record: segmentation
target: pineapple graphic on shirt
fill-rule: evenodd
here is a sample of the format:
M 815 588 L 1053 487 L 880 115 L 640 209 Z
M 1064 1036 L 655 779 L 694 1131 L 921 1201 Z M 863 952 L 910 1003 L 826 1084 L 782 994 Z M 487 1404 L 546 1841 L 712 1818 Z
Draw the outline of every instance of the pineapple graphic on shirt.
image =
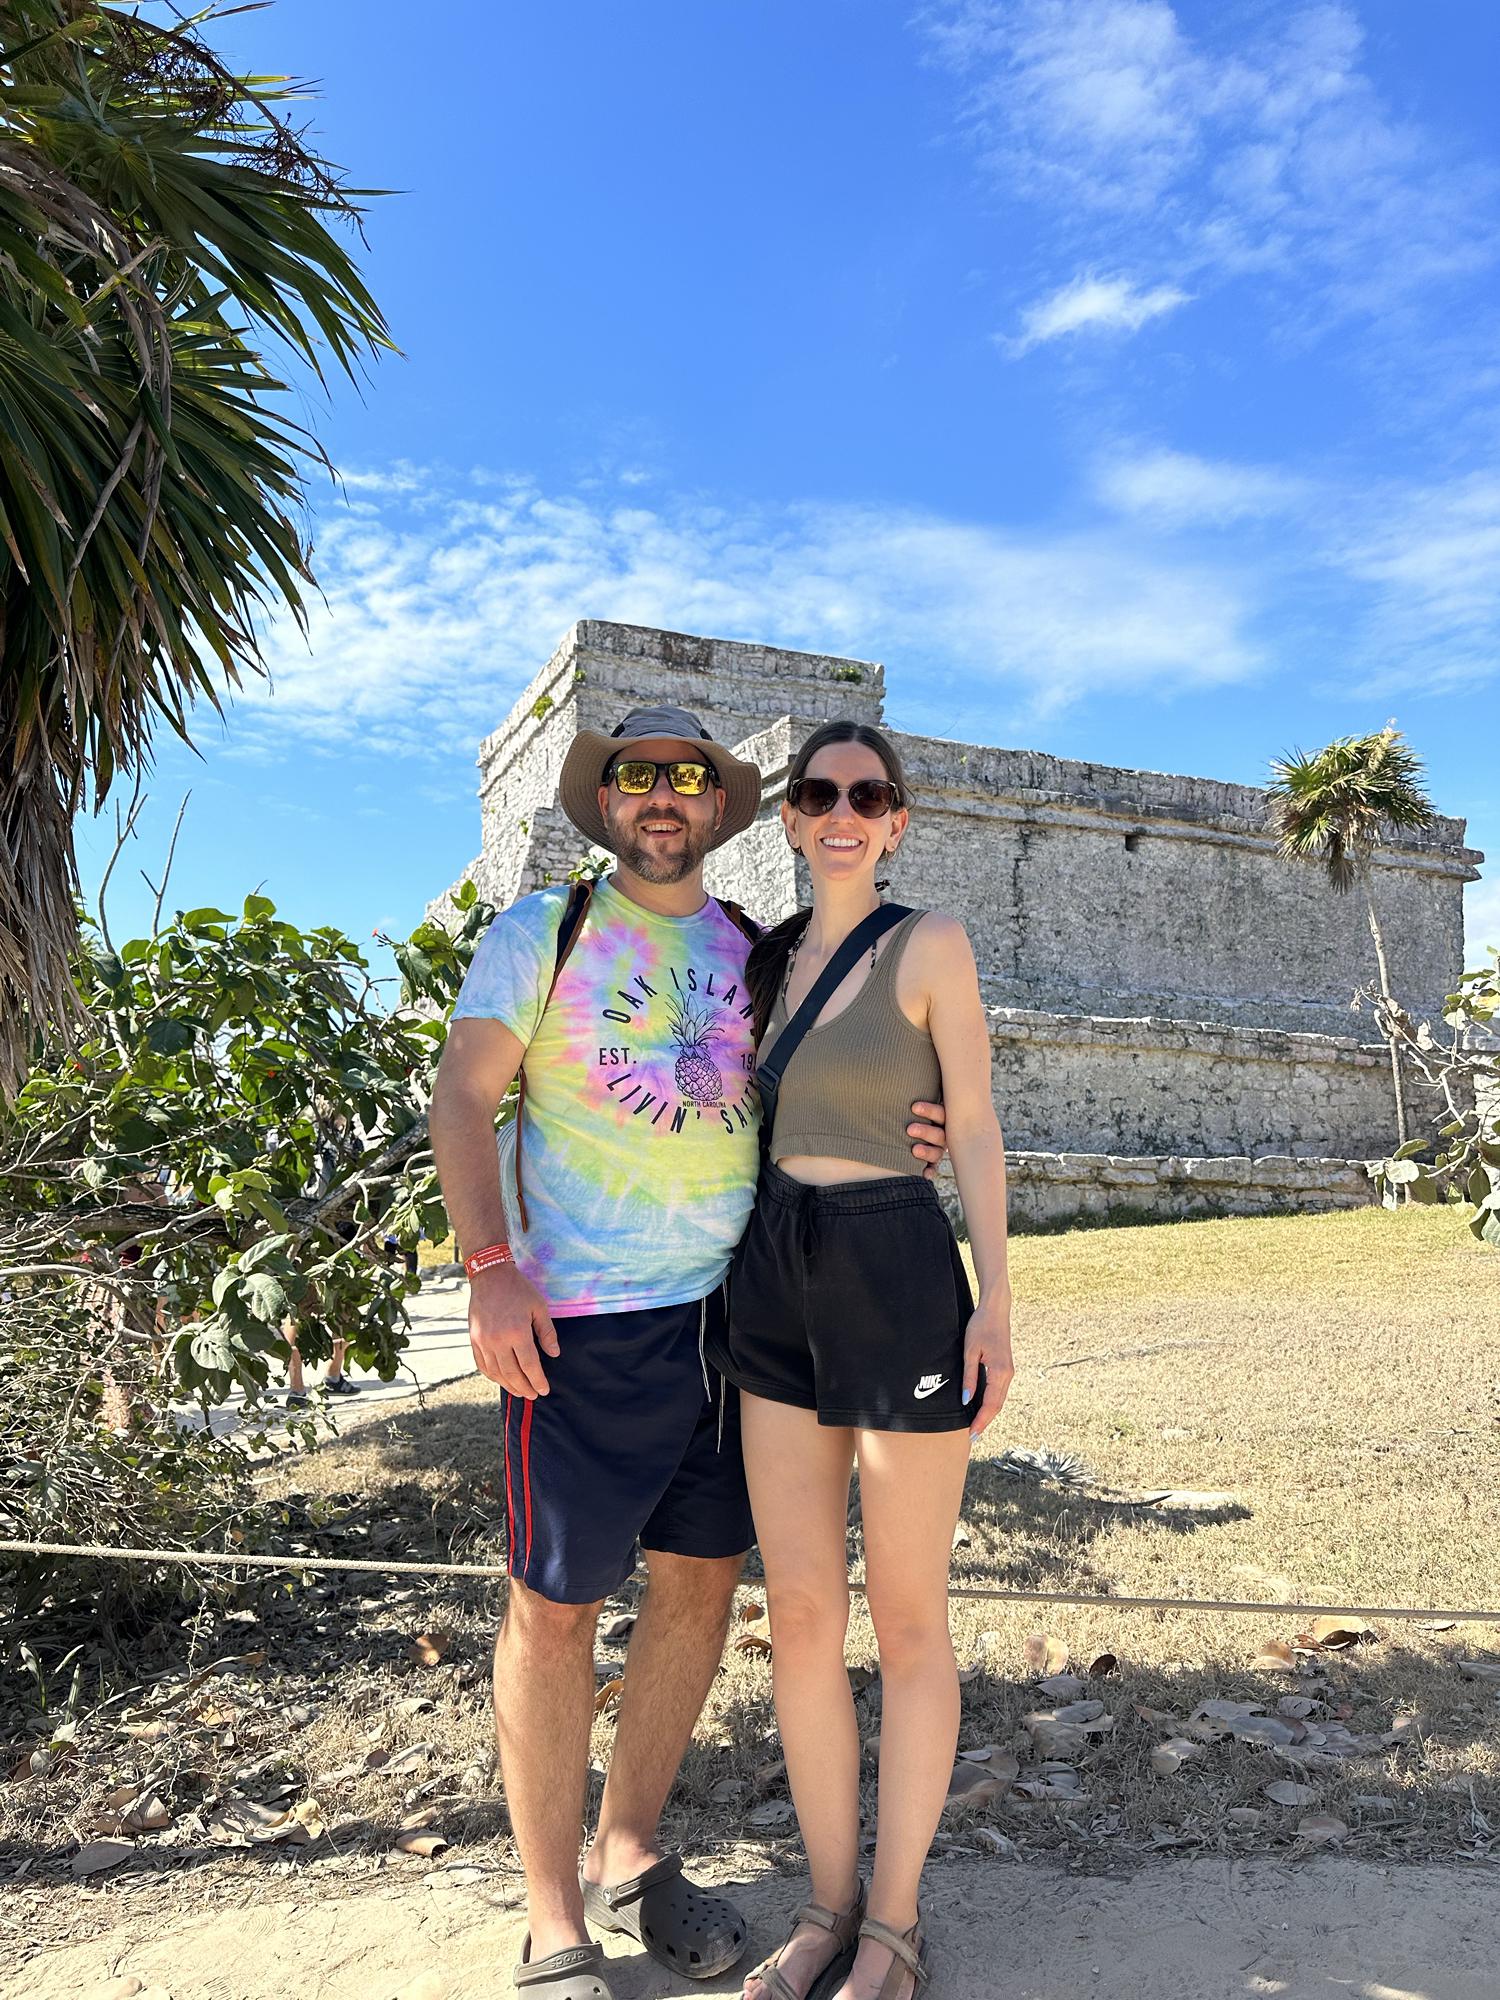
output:
M 724 1087 L 721 1073 L 708 1052 L 712 1042 L 720 1037 L 721 1029 L 710 1020 L 710 1010 L 705 1006 L 701 1010 L 689 1003 L 674 1000 L 669 1009 L 669 1020 L 672 1037 L 679 1051 L 674 1068 L 674 1077 L 680 1091 L 698 1106 L 712 1104 L 722 1099 Z

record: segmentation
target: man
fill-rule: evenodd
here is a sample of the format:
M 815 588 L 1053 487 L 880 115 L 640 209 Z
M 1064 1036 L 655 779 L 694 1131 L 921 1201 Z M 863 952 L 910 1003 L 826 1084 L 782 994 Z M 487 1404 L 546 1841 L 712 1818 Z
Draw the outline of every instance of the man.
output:
M 558 936 L 577 904 L 565 885 L 526 897 L 492 922 L 463 985 L 434 1090 L 429 1127 L 447 1206 L 471 1279 L 469 1326 L 478 1368 L 502 1388 L 510 1589 L 494 1662 L 497 1737 L 509 1814 L 527 1882 L 529 1931 L 515 1980 L 533 2000 L 610 2000 L 601 1951 L 585 1927 L 628 1932 L 681 1975 L 713 1978 L 742 1956 L 747 1928 L 730 1902 L 690 1884 L 656 1837 L 660 1814 L 721 1657 L 735 1586 L 753 1534 L 740 1457 L 737 1401 L 702 1363 L 705 1331 L 724 1310 L 723 1281 L 752 1204 L 759 1160 L 751 1008 L 743 974 L 753 926 L 703 890 L 703 858 L 754 821 L 762 779 L 678 707 L 634 710 L 610 735 L 581 731 L 563 764 L 559 800 L 585 839 L 617 854 L 571 935 Z M 650 1580 L 636 1625 L 596 1836 L 578 1871 L 594 1693 L 593 1638 L 599 1607 L 632 1573 L 640 1546 Z M 494 1117 L 524 1058 L 523 1095 L 502 1189 Z M 913 1124 L 919 1160 L 941 1159 L 939 1125 Z

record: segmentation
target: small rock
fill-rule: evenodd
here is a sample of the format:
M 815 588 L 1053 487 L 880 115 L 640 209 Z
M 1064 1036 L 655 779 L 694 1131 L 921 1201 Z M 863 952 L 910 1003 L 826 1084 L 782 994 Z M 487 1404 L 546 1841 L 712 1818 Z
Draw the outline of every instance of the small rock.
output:
M 108 1980 L 88 1989 L 80 1996 L 80 2000 L 133 2000 L 145 1990 L 143 1981 L 132 1975 L 125 1975 L 113 1980 Z

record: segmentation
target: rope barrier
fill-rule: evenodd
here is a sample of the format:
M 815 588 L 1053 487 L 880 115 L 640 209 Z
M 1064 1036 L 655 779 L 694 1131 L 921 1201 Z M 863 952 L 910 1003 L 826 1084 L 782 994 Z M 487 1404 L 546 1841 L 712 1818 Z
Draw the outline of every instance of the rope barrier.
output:
M 1241 1615 L 1277 1614 L 1299 1618 L 1338 1617 L 1405 1622 L 1500 1624 L 1500 1609 L 1469 1608 L 1465 1609 L 1123 1595 L 1001 1588 L 953 1587 L 949 1596 L 961 1600 L 1044 1604 L 1116 1610 L 1170 1610 Z M 0 1540 L 0 1554 L 22 1554 L 127 1561 L 167 1562 L 183 1566 L 234 1567 L 295 1572 L 323 1572 L 498 1579 L 509 1575 L 504 1565 L 438 1563 L 160 1549 L 139 1549 L 43 1542 Z M 863 1594 L 864 1582 L 851 1578 L 851 1589 Z

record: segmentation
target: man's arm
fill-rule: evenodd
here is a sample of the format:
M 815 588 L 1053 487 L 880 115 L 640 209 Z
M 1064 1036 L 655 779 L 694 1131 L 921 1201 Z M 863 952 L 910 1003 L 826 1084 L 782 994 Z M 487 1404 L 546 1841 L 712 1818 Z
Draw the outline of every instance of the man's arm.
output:
M 501 1102 L 520 1069 L 525 1045 L 502 1021 L 486 1018 L 463 1018 L 452 1023 L 436 1077 L 429 1115 L 429 1131 L 445 1203 L 462 1256 L 508 1240 L 508 1225 L 503 1206 L 494 1120 Z M 539 1351 L 555 1358 L 560 1349 L 546 1301 L 514 1265 L 500 1264 L 479 1274 L 470 1287 L 469 1326 L 472 1347 L 479 1370 L 511 1393 L 529 1398 L 549 1393 Z

